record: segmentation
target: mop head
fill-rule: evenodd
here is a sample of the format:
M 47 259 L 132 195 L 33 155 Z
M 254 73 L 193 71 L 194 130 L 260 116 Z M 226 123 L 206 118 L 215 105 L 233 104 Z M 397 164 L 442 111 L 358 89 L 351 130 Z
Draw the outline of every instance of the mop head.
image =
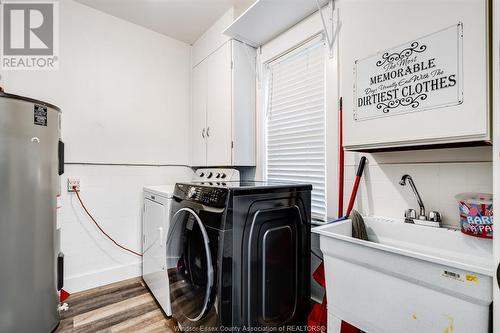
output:
M 368 240 L 368 237 L 365 225 L 363 218 L 360 213 L 355 210 L 353 210 L 350 215 L 349 217 L 352 221 L 352 237 L 364 240 Z

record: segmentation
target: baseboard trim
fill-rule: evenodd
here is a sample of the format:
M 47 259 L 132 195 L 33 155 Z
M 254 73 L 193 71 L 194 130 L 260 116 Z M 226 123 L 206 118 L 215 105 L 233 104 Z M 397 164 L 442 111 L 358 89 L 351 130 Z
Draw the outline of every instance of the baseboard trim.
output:
M 90 289 L 109 284 L 128 279 L 141 276 L 142 274 L 142 263 L 133 263 L 133 264 L 118 266 L 107 269 L 80 275 L 72 276 L 65 278 L 63 289 L 70 293 L 74 293 Z

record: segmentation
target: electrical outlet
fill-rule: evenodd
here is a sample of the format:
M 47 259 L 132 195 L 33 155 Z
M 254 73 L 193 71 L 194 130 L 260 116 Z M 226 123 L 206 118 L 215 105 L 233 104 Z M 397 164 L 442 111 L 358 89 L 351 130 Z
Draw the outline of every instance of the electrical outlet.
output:
M 68 178 L 68 189 L 67 187 L 68 192 L 74 192 L 76 191 L 72 188 L 76 187 L 76 190 L 79 191 L 80 191 L 80 179 L 74 178 Z

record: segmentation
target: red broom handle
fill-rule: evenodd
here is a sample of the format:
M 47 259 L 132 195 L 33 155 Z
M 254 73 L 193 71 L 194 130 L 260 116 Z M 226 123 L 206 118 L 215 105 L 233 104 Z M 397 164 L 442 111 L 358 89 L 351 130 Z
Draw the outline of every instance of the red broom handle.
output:
M 350 199 L 349 203 L 345 217 L 348 218 L 352 210 L 355 200 L 356 194 L 357 196 L 357 192 L 359 185 L 360 181 L 360 177 L 356 177 L 355 182 L 353 186 L 353 190 L 352 190 Z
M 352 210 L 356 197 L 361 177 L 363 173 L 364 167 L 366 162 L 366 158 L 367 157 L 363 156 L 360 161 L 357 172 L 355 182 L 353 186 L 349 203 L 347 211 L 345 217 L 348 218 Z
M 338 193 L 338 218 L 343 217 L 343 207 L 344 185 L 344 159 L 343 136 L 343 121 L 342 110 L 343 112 L 342 103 L 342 96 L 339 102 L 339 177 L 338 182 L 339 180 Z

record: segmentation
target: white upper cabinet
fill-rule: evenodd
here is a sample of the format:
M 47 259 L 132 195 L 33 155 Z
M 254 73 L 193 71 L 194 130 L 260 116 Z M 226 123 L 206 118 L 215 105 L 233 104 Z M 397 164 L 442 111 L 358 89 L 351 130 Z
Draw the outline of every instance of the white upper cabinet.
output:
M 339 0 L 338 6 L 341 23 L 339 38 L 340 60 L 340 88 L 343 99 L 345 148 L 349 150 L 367 150 L 445 144 L 461 144 L 490 141 L 490 108 L 489 51 L 488 8 L 486 0 L 470 0 L 456 1 L 440 0 L 369 0 Z
M 206 61 L 208 75 L 207 80 L 207 92 L 207 158 L 206 163 L 210 166 L 219 166 L 232 165 L 232 127 L 231 123 L 232 117 L 232 83 L 231 54 L 231 42 L 228 42 L 215 51 Z
M 193 166 L 255 166 L 255 49 L 234 40 L 229 40 L 193 68 L 192 99 L 192 123 L 191 158 Z
M 207 66 L 206 62 L 201 63 L 192 70 L 192 96 L 196 96 L 196 98 L 192 98 L 191 110 L 191 131 L 192 135 L 191 142 L 191 163 L 194 165 L 204 165 L 206 162 L 206 144 L 207 146 L 206 139 L 207 105 Z

